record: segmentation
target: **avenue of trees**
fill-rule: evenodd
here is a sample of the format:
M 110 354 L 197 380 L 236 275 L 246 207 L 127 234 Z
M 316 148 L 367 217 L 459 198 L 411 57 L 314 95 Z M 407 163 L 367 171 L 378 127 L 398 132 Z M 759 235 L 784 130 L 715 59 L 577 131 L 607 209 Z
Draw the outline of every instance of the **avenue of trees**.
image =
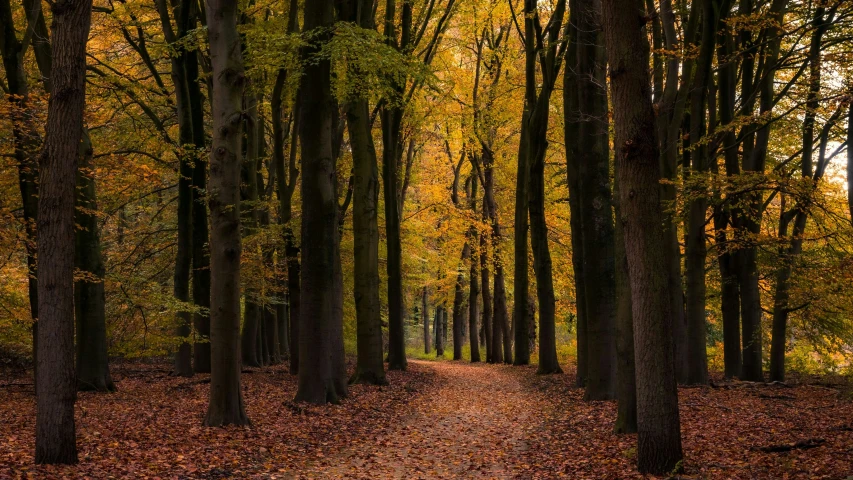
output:
M 428 355 L 477 362 L 536 365 L 538 375 L 574 372 L 585 399 L 617 401 L 616 433 L 637 434 L 637 467 L 641 473 L 670 474 L 683 464 L 677 385 L 709 383 L 709 372 L 752 382 L 784 382 L 789 371 L 836 372 L 849 365 L 853 336 L 853 220 L 853 2 L 845 0 L 212 0 L 0 0 L 0 89 L 1 216 L 0 353 L 32 355 L 37 403 L 36 463 L 76 463 L 74 408 L 77 391 L 114 392 L 110 358 L 168 357 L 175 376 L 211 375 L 205 426 L 250 425 L 240 380 L 242 368 L 286 363 L 298 380 L 297 402 L 340 403 L 352 383 L 387 384 L 386 370 L 407 370 L 407 357 Z

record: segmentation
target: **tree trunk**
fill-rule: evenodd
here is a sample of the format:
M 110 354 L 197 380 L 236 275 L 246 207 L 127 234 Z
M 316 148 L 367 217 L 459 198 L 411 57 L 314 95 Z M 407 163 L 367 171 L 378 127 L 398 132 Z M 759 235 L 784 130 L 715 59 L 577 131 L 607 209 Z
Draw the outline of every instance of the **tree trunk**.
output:
M 586 384 L 588 357 L 586 301 L 586 286 L 583 267 L 583 239 L 580 198 L 580 177 L 578 161 L 578 143 L 573 139 L 579 139 L 579 127 L 581 118 L 579 111 L 579 79 L 574 68 L 567 68 L 564 73 L 563 81 L 564 125 L 567 183 L 569 198 L 572 262 L 575 290 L 577 358 L 576 386 L 584 388 Z M 570 0 L 569 21 L 567 28 L 568 44 L 565 60 L 568 66 L 576 67 L 578 52 L 577 43 L 578 39 L 577 16 L 578 11 L 577 0 Z
M 707 252 L 705 236 L 706 217 L 708 202 L 703 176 L 709 167 L 708 148 L 704 141 L 707 129 L 706 115 L 707 109 L 709 86 L 713 81 L 712 63 L 716 44 L 716 38 L 719 13 L 722 7 L 720 0 L 703 0 L 701 4 L 702 26 L 702 37 L 691 94 L 691 104 L 689 144 L 686 150 L 692 153 L 691 175 L 699 177 L 698 186 L 696 181 L 688 185 L 687 191 L 689 195 L 686 234 L 685 276 L 686 280 L 686 309 L 688 370 L 687 383 L 694 384 L 703 384 L 708 382 L 707 361 L 706 300 L 705 267 Z
M 721 282 L 721 307 L 723 328 L 724 354 L 724 374 L 726 378 L 740 377 L 741 373 L 740 308 L 740 294 L 737 278 L 736 251 L 729 245 L 726 230 L 729 223 L 734 221 L 735 214 L 733 207 L 717 208 L 714 217 L 715 243 L 719 251 L 718 260 Z M 720 120 L 723 127 L 730 126 L 735 117 L 735 104 L 737 73 L 736 63 L 726 61 L 734 47 L 731 33 L 727 24 L 719 34 L 718 47 L 718 60 L 720 64 L 718 78 Z M 726 173 L 726 177 L 730 177 L 739 173 L 737 142 L 735 132 L 728 128 L 722 138 Z M 710 166 L 713 170 L 717 162 L 712 161 Z
M 795 208 L 790 211 L 782 211 L 779 229 L 779 238 L 786 238 L 788 225 L 793 215 L 794 224 L 788 245 L 780 248 L 780 267 L 777 272 L 773 316 L 770 361 L 770 380 L 785 382 L 785 354 L 788 318 L 790 311 L 790 281 L 793 271 L 794 263 L 801 253 L 808 214 L 813 199 L 809 196 L 797 202 Z M 840 109 L 824 125 L 820 136 L 817 172 L 813 165 L 815 122 L 820 97 L 822 56 L 821 52 L 822 38 L 834 16 L 837 5 L 834 5 L 828 15 L 824 6 L 815 7 L 812 21 L 813 31 L 811 38 L 809 54 L 806 60 L 809 64 L 809 87 L 806 112 L 803 122 L 803 150 L 801 162 L 801 180 L 814 182 L 810 187 L 815 189 L 824 172 L 825 156 L 829 130 L 841 113 Z
M 338 224 L 335 160 L 333 152 L 333 117 L 336 113 L 331 92 L 331 67 L 329 58 L 306 63 L 301 90 L 301 127 L 299 133 L 302 150 L 302 221 L 301 310 L 299 320 L 299 376 L 296 400 L 317 404 L 336 403 L 348 392 L 339 390 L 343 379 L 337 377 L 340 373 L 336 361 L 336 307 L 336 271 L 339 258 L 337 250 Z M 305 4 L 305 30 L 314 34 L 317 42 L 304 47 L 303 59 L 313 59 L 324 43 L 329 41 L 329 34 L 325 29 L 334 22 L 334 1 L 321 0 Z
M 422 304 L 421 319 L 423 323 L 424 354 L 428 354 L 431 352 L 430 343 L 429 317 L 428 314 L 428 294 L 427 289 L 428 288 L 424 287 L 422 297 Z M 380 342 L 381 340 L 381 333 L 380 335 Z
M 237 7 L 234 3 L 221 0 L 207 0 L 206 8 L 213 86 L 212 108 L 213 132 L 210 161 L 210 191 L 208 197 L 211 221 L 210 258 L 211 284 L 210 332 L 211 354 L 211 380 L 209 406 L 204 422 L 205 426 L 246 425 L 250 423 L 245 411 L 241 386 L 240 337 L 240 263 L 242 247 L 240 225 L 240 173 L 242 150 L 242 100 L 245 81 L 239 35 L 237 31 Z
M 483 312 L 482 321 L 485 337 L 486 363 L 495 363 L 494 354 L 494 349 L 492 333 L 493 312 L 492 297 L 490 289 L 490 280 L 488 248 L 489 237 L 484 232 L 480 236 L 480 273 L 482 304 Z M 484 198 L 483 205 L 483 218 L 486 222 L 488 218 L 488 207 Z
M 616 382 L 617 366 L 615 328 L 617 306 L 616 301 L 614 236 L 610 175 L 609 129 L 606 84 L 606 59 L 600 9 L 590 2 L 578 2 L 577 23 L 577 64 L 575 70 L 577 77 L 578 115 L 576 155 L 578 164 L 583 262 L 583 278 L 586 307 L 587 354 L 585 392 L 585 400 L 607 400 L 616 398 Z
M 478 246 L 478 235 L 476 229 L 472 226 L 469 230 L 469 243 L 471 246 L 470 267 L 469 284 L 469 295 L 468 300 L 469 314 L 468 325 L 469 329 L 470 361 L 473 363 L 481 361 L 479 349 L 479 304 L 480 284 L 478 278 L 479 257 Z M 475 209 L 475 205 L 477 194 L 477 181 L 476 176 L 471 176 L 472 209 Z
M 645 37 L 643 16 L 634 0 L 603 0 L 603 20 L 610 70 L 616 138 L 617 163 L 620 203 L 631 291 L 636 369 L 638 428 L 637 453 L 638 469 L 641 473 L 670 474 L 680 466 L 682 457 L 677 391 L 673 361 L 672 316 L 668 279 L 666 238 L 660 226 L 664 220 L 661 205 L 659 150 L 651 97 L 649 73 L 649 47 Z
M 467 241 L 463 247 L 461 258 L 461 264 L 457 270 L 457 277 L 455 287 L 453 309 L 453 360 L 462 360 L 462 353 L 464 326 L 463 315 L 464 317 L 464 272 L 462 267 L 470 257 L 470 246 Z
M 243 227 L 241 233 L 243 238 L 256 234 L 258 223 L 258 203 L 259 195 L 257 179 L 258 175 L 257 168 L 259 143 L 257 134 L 258 116 L 257 102 L 254 95 L 246 94 L 243 99 L 243 106 L 245 110 L 245 120 L 243 124 L 243 144 L 246 154 L 240 169 L 240 200 L 243 205 L 240 212 Z M 268 364 L 265 354 L 265 343 L 263 333 L 263 308 L 259 301 L 259 293 L 253 279 L 245 287 L 243 298 L 244 309 L 243 327 L 241 341 L 241 349 L 242 361 L 245 366 L 260 367 Z
M 631 289 L 625 245 L 625 241 L 622 226 L 626 219 L 622 216 L 617 202 L 615 206 L 615 251 L 616 338 L 617 363 L 616 382 L 617 416 L 614 428 L 615 433 L 637 433 L 637 400 L 635 366 L 634 332 L 631 297 Z M 614 186 L 614 195 L 619 199 L 618 180 Z
M 347 121 L 353 160 L 353 194 L 354 288 L 357 328 L 357 361 L 355 374 L 352 379 L 352 383 L 387 384 L 384 369 L 379 287 L 379 267 L 378 200 L 379 184 L 377 160 L 370 127 L 369 110 L 367 100 L 359 100 L 352 103 L 347 110 Z
M 104 284 L 105 270 L 100 238 L 100 231 L 98 223 L 96 189 L 92 159 L 92 146 L 88 133 L 84 127 L 80 149 L 79 166 L 77 176 L 75 249 L 75 268 L 85 277 L 75 281 L 74 290 L 74 299 L 76 322 L 76 350 L 77 388 L 81 391 L 95 391 L 104 392 L 116 390 L 109 371 L 107 346 Z M 190 360 L 188 353 L 185 359 Z
M 66 0 L 52 5 L 53 21 L 53 46 L 52 61 L 57 74 L 52 77 L 53 89 L 48 108 L 45 144 L 39 160 L 38 237 L 38 307 L 39 317 L 36 389 L 38 393 L 37 399 L 35 463 L 40 464 L 69 464 L 78 462 L 75 438 L 74 405 L 76 399 L 74 359 L 74 201 L 79 147 L 83 130 L 83 115 L 85 103 L 85 50 L 91 23 L 91 0 Z
M 193 368 L 196 373 L 209 373 L 211 369 L 210 321 L 211 282 L 207 193 L 208 160 L 203 153 L 207 147 L 206 129 L 204 119 L 203 97 L 199 81 L 198 52 L 194 49 L 185 51 L 184 57 L 189 106 L 192 125 L 192 136 L 194 145 L 192 179 L 192 276 L 191 285 L 193 302 L 199 309 L 193 319 L 196 340 L 193 349 Z M 190 0 L 182 0 L 182 9 L 189 10 L 185 33 L 197 28 L 198 2 Z
M 444 353 L 443 316 L 442 311 L 444 307 L 440 306 L 436 308 L 433 324 L 434 335 L 435 339 L 436 357 L 439 358 L 443 357 Z

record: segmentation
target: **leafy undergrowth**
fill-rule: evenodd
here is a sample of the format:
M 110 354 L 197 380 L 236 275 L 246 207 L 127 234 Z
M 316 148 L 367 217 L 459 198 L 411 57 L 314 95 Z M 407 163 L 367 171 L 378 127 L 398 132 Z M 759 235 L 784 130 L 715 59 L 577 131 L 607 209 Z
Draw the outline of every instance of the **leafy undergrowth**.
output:
M 389 372 L 390 387 L 352 386 L 350 397 L 342 405 L 321 407 L 293 403 L 296 381 L 280 365 L 242 375 L 251 428 L 205 428 L 201 426 L 209 387 L 203 374 L 189 380 L 168 377 L 166 365 L 125 365 L 113 370 L 120 392 L 113 394 L 80 393 L 77 408 L 78 443 L 81 463 L 76 466 L 33 466 L 35 401 L 26 375 L 0 382 L 0 477 L 77 478 L 431 478 L 641 478 L 635 471 L 636 436 L 612 434 L 615 405 L 611 402 L 582 402 L 582 391 L 574 387 L 574 375 L 536 376 L 532 368 L 460 363 L 412 361 L 408 372 Z M 853 406 L 848 395 L 833 386 L 802 385 L 793 387 L 739 383 L 718 383 L 715 387 L 683 388 L 680 392 L 685 458 L 683 478 L 846 478 L 853 473 Z

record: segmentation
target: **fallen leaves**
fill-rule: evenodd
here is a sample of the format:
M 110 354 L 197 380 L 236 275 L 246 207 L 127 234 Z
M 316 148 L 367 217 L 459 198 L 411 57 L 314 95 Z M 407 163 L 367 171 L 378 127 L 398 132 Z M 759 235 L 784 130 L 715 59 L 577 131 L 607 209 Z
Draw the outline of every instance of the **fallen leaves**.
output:
M 297 381 L 280 366 L 257 370 L 243 378 L 248 411 L 253 427 L 202 428 L 209 386 L 202 375 L 190 380 L 166 376 L 164 366 L 130 366 L 114 369 L 120 391 L 113 394 L 81 393 L 77 405 L 78 445 L 81 463 L 75 466 L 37 466 L 33 465 L 35 404 L 31 386 L 0 388 L 0 478 L 238 478 L 535 478 L 612 479 L 643 478 L 635 472 L 636 436 L 612 434 L 615 402 L 583 402 L 583 391 L 574 387 L 574 375 L 536 376 L 533 368 L 447 362 L 411 362 L 409 372 L 389 372 L 389 387 L 351 386 L 351 396 L 340 405 L 316 406 L 292 402 Z M 686 478 L 843 478 L 853 472 L 853 427 L 853 404 L 836 389 L 807 385 L 787 386 L 756 384 L 750 386 L 681 388 L 680 395 Z

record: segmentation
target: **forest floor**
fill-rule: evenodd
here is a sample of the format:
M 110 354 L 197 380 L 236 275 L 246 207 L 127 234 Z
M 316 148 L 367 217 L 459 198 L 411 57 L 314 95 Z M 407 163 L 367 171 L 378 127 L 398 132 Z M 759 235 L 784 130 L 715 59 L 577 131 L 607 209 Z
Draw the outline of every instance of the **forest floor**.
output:
M 447 362 L 411 361 L 408 372 L 389 372 L 389 387 L 351 386 L 350 397 L 340 405 L 320 407 L 292 403 L 297 382 L 282 366 L 251 370 L 243 375 L 244 393 L 252 428 L 202 428 L 208 392 L 207 375 L 188 379 L 168 377 L 167 365 L 120 364 L 112 369 L 120 392 L 112 394 L 79 393 L 76 414 L 80 464 L 75 466 L 33 466 L 35 407 L 32 385 L 24 374 L 4 375 L 0 383 L 0 478 L 351 478 L 579 478 L 610 479 L 643 478 L 635 472 L 636 436 L 612 434 L 615 402 L 583 402 L 583 391 L 574 387 L 575 375 L 537 376 L 533 368 Z M 683 478 L 721 479 L 853 478 L 853 403 L 848 382 L 829 384 L 826 378 L 788 386 L 733 382 L 679 390 L 685 459 Z

